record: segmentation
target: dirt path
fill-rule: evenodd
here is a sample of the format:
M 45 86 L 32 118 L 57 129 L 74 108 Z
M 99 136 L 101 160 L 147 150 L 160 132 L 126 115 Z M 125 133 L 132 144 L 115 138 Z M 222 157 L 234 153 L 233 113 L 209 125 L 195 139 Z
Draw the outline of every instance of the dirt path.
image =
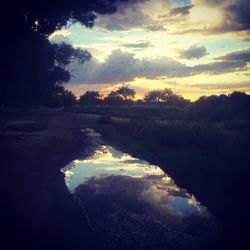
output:
M 47 124 L 46 128 L 40 131 L 32 132 L 28 131 L 17 134 L 16 131 L 9 131 L 2 133 L 0 137 L 1 141 L 1 174 L 2 216 L 1 221 L 4 237 L 10 249 L 53 249 L 94 249 L 96 241 L 96 236 L 87 223 L 85 218 L 75 201 L 69 193 L 64 182 L 64 177 L 60 170 L 64 165 L 75 157 L 86 147 L 83 135 L 80 132 L 81 124 L 95 122 L 98 118 L 98 116 L 65 113 L 60 111 L 46 112 Z M 35 119 L 32 116 L 30 120 Z

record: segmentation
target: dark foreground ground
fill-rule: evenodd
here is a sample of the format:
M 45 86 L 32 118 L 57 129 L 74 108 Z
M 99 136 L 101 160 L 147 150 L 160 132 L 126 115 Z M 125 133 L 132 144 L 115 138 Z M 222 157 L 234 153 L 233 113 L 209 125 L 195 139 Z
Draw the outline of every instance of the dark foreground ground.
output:
M 221 235 L 216 245 L 216 249 L 244 249 L 249 243 L 249 215 L 250 207 L 249 196 L 250 192 L 249 188 L 250 170 L 249 166 L 250 158 L 250 122 L 246 120 L 210 121 L 162 121 L 142 119 L 132 119 L 126 123 L 119 123 L 109 122 L 107 117 L 102 118 L 103 125 L 95 128 L 102 133 L 108 142 L 121 150 L 159 166 L 174 179 L 179 186 L 186 189 L 191 193 L 206 206 L 216 219 L 220 229 Z
M 69 114 L 58 111 L 38 111 L 34 112 L 6 111 L 1 113 L 1 133 L 0 137 L 1 163 L 1 234 L 3 240 L 1 244 L 7 249 L 98 249 L 95 232 L 89 226 L 85 216 L 72 196 L 65 185 L 64 176 L 60 171 L 62 167 L 81 153 L 83 153 L 85 148 L 84 139 L 79 129 L 78 124 L 83 118 L 85 122 L 95 119 L 95 116 Z M 37 123 L 29 125 L 14 124 L 18 120 L 34 121 Z
M 233 123 L 209 124 L 205 123 L 154 122 L 142 119 L 136 120 L 123 118 L 107 119 L 99 119 L 99 115 L 78 114 L 59 111 L 24 111 L 6 110 L 1 112 L 0 123 L 1 177 L 1 235 L 8 249 L 105 249 L 100 235 L 96 234 L 90 226 L 86 217 L 65 185 L 64 176 L 59 170 L 73 159 L 84 153 L 87 149 L 86 140 L 79 130 L 84 127 L 92 127 L 102 132 L 107 141 L 126 152 L 160 166 L 175 180 L 178 185 L 192 193 L 210 210 L 217 220 L 223 233 L 221 238 L 217 245 L 217 249 L 241 249 L 248 241 L 249 183 L 249 121 L 233 121 Z M 21 124 L 25 119 L 26 125 Z

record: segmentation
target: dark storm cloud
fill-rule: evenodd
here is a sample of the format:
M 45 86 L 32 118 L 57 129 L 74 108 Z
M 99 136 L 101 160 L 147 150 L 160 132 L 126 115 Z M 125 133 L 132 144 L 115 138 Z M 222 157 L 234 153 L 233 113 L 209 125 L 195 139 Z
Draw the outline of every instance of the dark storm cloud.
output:
M 149 0 L 134 1 L 121 1 L 117 2 L 117 11 L 114 15 L 110 16 L 109 15 L 103 16 L 98 16 L 96 23 L 97 26 L 111 31 L 116 31 L 127 30 L 135 28 L 142 28 L 148 31 L 161 31 L 165 30 L 164 26 L 158 22 L 153 20 L 150 15 L 143 12 L 143 7 L 140 3 L 148 2 Z
M 250 1 L 246 0 L 242 0 L 240 1 L 236 1 L 232 4 L 230 4 L 224 7 L 223 11 L 224 15 L 224 20 L 223 24 L 219 27 L 216 29 L 223 31 L 236 31 L 249 30 L 250 28 Z
M 231 53 L 227 54 L 223 56 L 215 58 L 218 60 L 236 61 L 239 61 L 250 62 L 250 49 L 246 50 L 238 51 Z
M 194 5 L 189 5 L 191 6 L 186 6 L 174 8 L 170 10 L 170 15 L 177 15 L 179 14 L 184 15 L 188 15 L 190 13 L 190 9 L 194 7 Z
M 207 50 L 205 46 L 199 46 L 195 45 L 188 48 L 189 49 L 179 51 L 180 58 L 181 57 L 187 59 L 198 59 L 202 57 L 203 57 L 208 54 Z
M 117 13 L 111 16 L 108 15 L 104 16 L 98 16 L 96 23 L 97 26 L 111 31 L 122 30 L 126 30 L 134 28 L 144 27 L 148 25 L 148 23 L 151 23 L 152 21 L 150 17 L 142 12 L 141 10 L 131 9 L 126 10 L 126 14 L 117 12 Z
M 225 0 L 218 1 L 220 0 L 200 0 L 199 2 L 205 5 L 208 5 L 217 8 L 221 9 L 222 13 L 222 17 L 223 19 L 220 25 L 214 27 L 210 30 L 209 31 L 211 32 L 220 33 L 238 31 L 250 30 L 250 1 L 248 0 L 235 0 L 231 1 Z
M 152 47 L 152 43 L 148 41 L 138 41 L 135 43 L 130 43 L 124 44 L 121 46 L 128 48 L 143 48 L 141 49 L 145 48 Z
M 136 78 L 140 78 L 157 79 L 165 77 L 170 78 L 174 78 L 191 76 L 203 73 L 210 75 L 211 74 L 220 74 L 238 71 L 242 71 L 246 69 L 247 63 L 242 61 L 223 61 L 206 64 L 197 65 L 192 67 L 188 66 L 170 58 L 154 58 L 156 59 L 136 58 L 133 54 L 121 51 L 122 50 L 115 50 L 108 56 L 104 62 L 100 62 L 94 59 L 81 65 L 80 65 L 75 62 L 70 65 L 69 69 L 75 77 L 71 81 L 70 83 L 77 84 L 85 83 L 92 84 L 116 83 L 132 81 Z

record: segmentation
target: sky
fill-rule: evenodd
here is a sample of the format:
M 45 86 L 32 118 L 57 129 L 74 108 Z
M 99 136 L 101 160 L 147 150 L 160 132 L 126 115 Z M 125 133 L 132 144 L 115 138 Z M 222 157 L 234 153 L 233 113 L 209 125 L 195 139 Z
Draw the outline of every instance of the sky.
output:
M 117 12 L 111 15 L 98 15 L 93 28 L 87 28 L 77 23 L 57 31 L 50 36 L 50 41 L 58 43 L 65 42 L 70 43 L 75 47 L 88 50 L 92 56 L 91 60 L 81 65 L 73 61 L 68 67 L 73 77 L 64 87 L 72 91 L 78 96 L 89 90 L 99 91 L 104 95 L 124 85 L 134 88 L 137 94 L 136 98 L 143 98 L 144 94 L 153 89 L 171 88 L 175 92 L 191 100 L 195 100 L 201 96 L 216 94 L 227 94 L 233 91 L 244 91 L 250 94 L 250 1 L 246 0 L 129 0 L 116 3 Z

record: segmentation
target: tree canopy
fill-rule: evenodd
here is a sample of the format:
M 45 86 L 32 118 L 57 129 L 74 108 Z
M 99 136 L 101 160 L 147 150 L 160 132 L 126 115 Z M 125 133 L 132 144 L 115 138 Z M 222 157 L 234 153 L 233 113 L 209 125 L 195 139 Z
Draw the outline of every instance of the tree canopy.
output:
M 110 14 L 116 11 L 115 4 L 116 0 L 88 0 L 84 1 L 80 0 L 69 0 L 37 1 L 25 0 L 23 1 L 5 1 L 2 5 L 3 9 L 0 18 L 2 26 L 2 32 L 4 39 L 1 39 L 1 44 L 2 66 L 4 70 L 1 75 L 0 92 L 0 104 L 17 105 L 43 104 L 47 103 L 49 98 L 57 93 L 58 85 L 61 86 L 63 82 L 67 82 L 70 78 L 70 73 L 64 67 L 72 60 L 76 59 L 82 63 L 86 60 L 90 60 L 90 54 L 84 51 L 74 49 L 72 46 L 64 44 L 58 45 L 50 44 L 48 38 L 51 33 L 75 22 L 79 22 L 88 27 L 92 27 L 97 14 Z
M 171 104 L 180 105 L 187 104 L 188 102 L 188 100 L 186 100 L 180 95 L 175 94 L 171 89 L 166 88 L 162 90 L 152 90 L 145 94 L 144 100 L 145 102 L 161 104 Z
M 126 86 L 123 86 L 119 88 L 116 92 L 123 100 L 123 101 L 127 101 L 133 99 L 134 99 L 136 92 L 135 94 L 135 90 Z
M 112 105 L 119 105 L 123 103 L 123 99 L 122 98 L 117 92 L 118 91 L 113 91 L 109 93 L 104 99 L 104 103 Z
M 228 95 L 223 94 L 218 96 L 214 95 L 208 96 L 203 96 L 198 99 L 192 106 L 191 112 L 191 118 L 194 119 L 215 120 L 219 120 L 242 119 L 242 120 L 250 118 L 250 112 L 249 108 L 250 104 L 250 96 L 243 92 L 235 91 Z
M 100 103 L 100 98 L 101 96 L 99 92 L 97 91 L 87 91 L 82 95 L 81 95 L 79 100 L 81 105 L 96 104 Z

